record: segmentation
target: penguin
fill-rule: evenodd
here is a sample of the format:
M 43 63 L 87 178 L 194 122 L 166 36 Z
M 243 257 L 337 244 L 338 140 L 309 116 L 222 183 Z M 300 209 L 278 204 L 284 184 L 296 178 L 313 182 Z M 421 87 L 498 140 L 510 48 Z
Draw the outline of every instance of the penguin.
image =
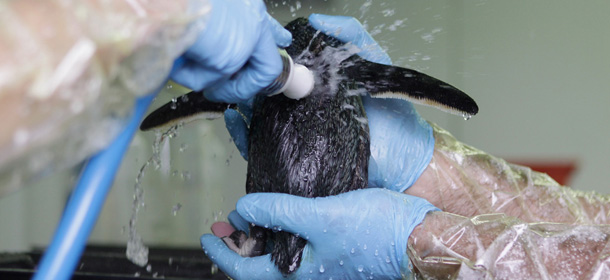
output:
M 430 105 L 442 110 L 468 117 L 475 115 L 479 111 L 476 102 L 462 91 L 444 82 L 414 70 L 371 62 L 359 57 L 353 47 L 314 29 L 305 18 L 299 18 L 284 26 L 293 34 L 293 42 L 286 50 L 295 62 L 302 64 L 314 72 L 315 78 L 314 88 L 310 95 L 298 100 L 288 98 L 281 94 L 271 96 L 257 95 L 252 104 L 252 116 L 249 126 L 248 161 L 246 193 L 265 192 L 284 193 L 311 198 L 329 196 L 368 187 L 368 162 L 370 155 L 370 143 L 369 126 L 361 98 L 365 93 L 374 98 L 405 99 L 415 103 Z M 228 246 L 243 256 L 250 257 L 264 254 L 268 240 L 272 240 L 271 259 L 284 275 L 289 275 L 298 269 L 307 240 L 286 232 L 263 228 L 252 225 L 249 236 L 239 230 L 224 239 Z M 201 118 L 214 118 L 222 116 L 225 109 L 238 109 L 236 104 L 216 103 L 206 100 L 202 92 L 190 92 L 176 101 L 164 105 L 147 116 L 140 126 L 140 130 L 147 130 Z

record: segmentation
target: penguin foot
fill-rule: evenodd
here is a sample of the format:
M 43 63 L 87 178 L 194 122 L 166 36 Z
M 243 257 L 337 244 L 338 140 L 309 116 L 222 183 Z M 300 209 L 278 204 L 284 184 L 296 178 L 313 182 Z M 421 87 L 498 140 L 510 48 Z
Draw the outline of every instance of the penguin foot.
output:
M 264 252 L 266 239 L 256 235 L 248 237 L 245 232 L 241 231 L 234 231 L 231 235 L 221 238 L 229 248 L 237 253 L 243 257 L 253 257 L 262 255 Z

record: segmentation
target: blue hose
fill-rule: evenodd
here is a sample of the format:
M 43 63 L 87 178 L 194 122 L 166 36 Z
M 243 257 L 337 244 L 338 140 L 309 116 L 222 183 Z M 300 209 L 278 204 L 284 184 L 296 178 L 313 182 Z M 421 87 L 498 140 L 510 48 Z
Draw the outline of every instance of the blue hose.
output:
M 95 224 L 123 157 L 138 127 L 143 116 L 160 88 L 153 94 L 137 99 L 135 104 L 134 111 L 124 129 L 112 143 L 104 150 L 93 156 L 86 165 L 70 198 L 52 241 L 41 260 L 37 271 L 33 278 L 37 280 L 46 279 L 53 280 L 70 279 L 83 251 L 90 233 Z M 175 62 L 172 71 L 183 64 L 183 59 L 179 58 Z

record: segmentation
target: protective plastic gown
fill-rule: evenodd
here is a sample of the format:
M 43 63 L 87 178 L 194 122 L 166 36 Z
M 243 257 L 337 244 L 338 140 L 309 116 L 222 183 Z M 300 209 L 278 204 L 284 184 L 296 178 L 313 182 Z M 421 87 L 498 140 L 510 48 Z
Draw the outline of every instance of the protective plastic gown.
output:
M 445 212 L 429 213 L 425 220 L 411 235 L 407 252 L 418 276 L 427 279 L 608 279 L 610 275 L 610 228 L 608 220 L 609 197 L 591 192 L 584 193 L 560 186 L 546 174 L 533 171 L 526 167 L 511 164 L 459 142 L 447 132 L 433 125 L 436 143 L 433 159 L 419 181 L 405 192 L 425 198 Z
M 63 0 L 51 1 L 0 1 L 0 117 L 2 121 L 0 127 L 0 196 L 20 187 L 30 179 L 63 167 L 71 166 L 108 144 L 121 129 L 122 123 L 132 107 L 135 97 L 150 93 L 159 88 L 168 74 L 174 59 L 193 43 L 205 23 L 205 17 L 210 7 L 206 0 L 154 1 L 79 1 Z

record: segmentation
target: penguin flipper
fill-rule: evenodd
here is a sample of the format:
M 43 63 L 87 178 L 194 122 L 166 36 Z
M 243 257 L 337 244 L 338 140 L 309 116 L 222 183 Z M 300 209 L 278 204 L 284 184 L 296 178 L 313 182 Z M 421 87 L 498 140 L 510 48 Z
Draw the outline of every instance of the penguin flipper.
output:
M 175 99 L 175 101 L 171 101 L 160 107 L 148 115 L 142 122 L 139 129 L 143 131 L 174 125 L 178 123 L 187 123 L 199 119 L 213 119 L 221 117 L 226 109 L 232 108 L 236 108 L 236 104 L 220 103 L 212 102 L 206 99 L 202 91 L 193 91 Z
M 478 107 L 475 101 L 465 93 L 449 84 L 417 71 L 399 67 L 380 64 L 361 59 L 358 61 L 350 64 L 350 66 L 345 67 L 345 74 L 356 82 L 360 86 L 365 88 L 370 95 L 375 98 L 392 98 L 403 99 L 414 103 L 431 106 L 447 112 L 463 116 L 468 118 L 478 113 Z

